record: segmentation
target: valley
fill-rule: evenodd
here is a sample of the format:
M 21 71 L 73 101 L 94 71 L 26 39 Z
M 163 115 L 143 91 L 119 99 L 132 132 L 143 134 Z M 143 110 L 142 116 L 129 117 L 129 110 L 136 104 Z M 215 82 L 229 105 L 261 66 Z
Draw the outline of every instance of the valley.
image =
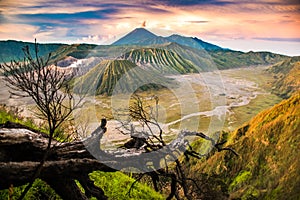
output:
M 164 131 L 165 137 L 169 140 L 176 136 L 180 130 L 187 129 L 193 131 L 200 131 L 209 134 L 220 130 L 231 131 L 237 128 L 250 119 L 262 110 L 268 108 L 281 100 L 280 98 L 275 95 L 270 93 L 270 84 L 274 78 L 265 70 L 269 67 L 261 66 L 263 67 L 253 67 L 223 70 L 212 72 L 202 72 L 198 74 L 175 75 L 167 77 L 176 80 L 180 86 L 176 88 L 142 91 L 136 93 L 147 100 L 155 95 L 159 98 L 158 121 Z M 126 101 L 127 95 L 122 94 L 118 94 L 114 96 L 100 95 L 86 97 L 83 104 L 84 106 L 75 113 L 75 122 L 80 126 L 84 125 L 84 132 L 79 132 L 82 138 L 86 137 L 99 126 L 101 118 L 108 118 L 108 132 L 104 135 L 103 142 L 106 148 L 113 148 L 120 145 L 131 137 L 121 134 L 116 128 L 119 126 L 117 113 L 115 111 L 119 105 L 129 105 Z M 1 95 L 1 103 L 10 106 L 17 107 L 21 115 L 27 118 L 35 118 L 31 110 L 34 108 L 33 101 L 28 98 L 18 99 L 9 98 L 7 86 L 0 89 Z M 154 106 L 153 101 L 149 101 L 150 105 Z M 36 122 L 41 123 L 37 118 Z

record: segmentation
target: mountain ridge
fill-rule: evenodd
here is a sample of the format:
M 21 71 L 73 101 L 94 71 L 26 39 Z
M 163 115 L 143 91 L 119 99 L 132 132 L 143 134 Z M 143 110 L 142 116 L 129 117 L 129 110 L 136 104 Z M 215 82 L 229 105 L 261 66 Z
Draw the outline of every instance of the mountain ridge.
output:
M 251 66 L 260 65 L 267 65 L 274 64 L 288 57 L 286 56 L 269 52 L 253 52 L 251 51 L 246 53 L 222 48 L 213 44 L 208 43 L 195 37 L 186 37 L 174 34 L 167 37 L 158 36 L 143 28 L 137 28 L 126 35 L 114 43 L 120 45 L 106 45 L 84 44 L 70 44 L 72 45 L 57 44 L 47 47 L 48 44 L 38 44 L 51 49 L 47 51 L 40 51 L 40 55 L 48 52 L 52 50 L 52 56 L 49 64 L 54 64 L 69 57 L 70 56 L 76 59 L 82 59 L 92 57 L 99 57 L 102 59 L 117 59 L 129 53 L 134 49 L 149 48 L 154 48 L 163 49 L 179 55 L 183 59 L 197 67 L 197 71 L 209 71 Z M 5 45 L 4 48 L 0 48 L 0 59 L 4 56 L 6 62 L 10 61 L 14 54 L 16 46 Z M 19 50 L 25 45 L 25 43 L 17 42 Z M 158 63 L 154 63 L 154 65 L 161 67 L 159 61 Z M 182 70 L 185 71 L 192 72 L 189 70 Z M 31 47 L 34 43 L 30 43 Z M 140 64 L 137 61 L 136 64 Z M 190 69 L 189 64 L 187 65 Z
M 0 41 L 0 63 L 3 62 L 9 62 L 12 60 L 19 60 L 23 58 L 24 54 L 22 50 L 25 46 L 29 46 L 30 51 L 34 59 L 35 56 L 34 51 L 34 46 L 35 44 L 31 42 L 27 42 L 12 40 L 6 40 L 4 41 Z M 55 43 L 47 43 L 43 44 L 38 44 L 39 55 L 42 56 L 46 56 L 50 53 L 55 51 L 61 47 L 62 46 L 66 46 L 65 44 Z
M 139 49 L 133 49 L 130 51 L 122 55 L 121 58 L 132 61 L 133 62 L 145 68 L 146 69 L 154 70 L 158 72 L 159 73 L 168 74 L 166 73 L 174 74 L 178 74 L 193 73 L 198 71 L 196 66 L 194 66 L 190 61 L 186 60 L 176 53 L 164 49 L 154 48 L 141 48 Z
M 268 71 L 272 73 L 275 79 L 275 82 L 273 83 L 274 87 L 272 88 L 273 90 L 272 92 L 277 95 L 282 97 L 283 98 L 288 98 L 296 91 L 300 90 L 300 56 L 296 57 L 288 58 L 278 63 L 277 63 L 267 70 Z
M 154 40 L 158 40 L 160 39 L 164 40 L 162 37 L 158 36 L 151 32 L 146 29 L 142 28 L 137 28 L 132 31 L 128 33 L 124 36 L 118 40 L 112 43 L 112 45 L 149 45 L 157 43 L 158 42 Z M 166 41 L 162 41 L 163 43 Z
M 104 60 L 94 67 L 84 75 L 78 78 L 75 82 L 74 91 L 78 93 L 80 92 L 92 95 L 97 95 L 102 94 L 110 96 L 114 94 L 128 93 L 132 93 L 139 90 L 143 91 L 148 90 L 155 89 L 155 90 L 163 88 L 167 86 L 174 86 L 177 84 L 172 79 L 163 77 L 158 73 L 151 71 L 147 71 L 139 67 L 134 63 L 128 60 L 120 59 L 118 60 Z
M 203 49 L 210 51 L 217 50 L 224 50 L 224 48 L 218 46 L 204 41 L 196 37 L 187 37 L 176 34 L 174 34 L 165 38 L 169 40 L 172 42 L 178 43 L 178 44 L 191 47 L 194 48 L 202 50 Z
M 176 34 L 166 37 L 158 36 L 156 35 L 144 28 L 136 28 L 118 40 L 112 43 L 112 45 L 145 45 L 162 44 L 170 42 L 175 42 L 182 45 L 195 48 L 198 49 L 202 49 L 211 51 L 214 50 L 226 50 L 216 45 L 212 44 L 211 44 L 195 37 L 187 37 Z

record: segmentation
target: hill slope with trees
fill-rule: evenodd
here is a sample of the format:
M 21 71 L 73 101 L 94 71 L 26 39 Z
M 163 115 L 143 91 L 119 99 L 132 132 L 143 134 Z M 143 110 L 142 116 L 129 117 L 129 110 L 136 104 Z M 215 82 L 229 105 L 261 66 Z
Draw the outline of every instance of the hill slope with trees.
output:
M 288 98 L 293 92 L 298 91 L 300 90 L 300 57 L 298 56 L 299 57 L 294 57 L 286 59 L 283 61 L 278 63 L 271 67 L 268 71 L 273 73 L 276 80 L 274 84 L 273 91 L 276 94 L 284 98 Z
M 206 166 L 199 163 L 191 167 L 190 173 L 201 170 L 211 175 L 216 174 L 226 182 L 231 198 L 254 199 L 299 199 L 300 173 L 299 174 L 300 163 L 298 157 L 298 153 L 300 142 L 300 94 L 298 90 L 294 95 L 271 108 L 260 113 L 248 122 L 228 136 L 228 145 L 234 148 L 240 154 L 238 159 L 231 154 L 226 152 L 214 155 L 208 158 Z

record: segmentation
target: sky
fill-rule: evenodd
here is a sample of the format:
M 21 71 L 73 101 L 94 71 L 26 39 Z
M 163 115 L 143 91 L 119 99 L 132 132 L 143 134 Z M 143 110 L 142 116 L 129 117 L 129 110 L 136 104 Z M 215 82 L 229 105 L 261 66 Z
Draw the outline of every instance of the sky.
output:
M 72 0 L 0 0 L 0 40 L 6 40 L 11 39 L 32 42 L 36 38 L 39 43 L 83 43 L 110 44 L 134 29 L 142 26 L 157 35 L 168 36 L 175 33 L 185 36 L 197 37 L 205 41 L 227 48 L 244 51 L 269 51 L 293 56 L 300 55 L 300 0 Z

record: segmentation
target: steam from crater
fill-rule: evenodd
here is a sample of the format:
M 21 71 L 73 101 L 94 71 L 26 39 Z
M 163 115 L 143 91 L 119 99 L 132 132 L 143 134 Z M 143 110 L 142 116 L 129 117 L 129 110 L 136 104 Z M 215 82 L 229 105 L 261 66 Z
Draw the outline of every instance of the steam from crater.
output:
M 142 26 L 144 29 L 146 26 L 146 21 L 143 21 Z

